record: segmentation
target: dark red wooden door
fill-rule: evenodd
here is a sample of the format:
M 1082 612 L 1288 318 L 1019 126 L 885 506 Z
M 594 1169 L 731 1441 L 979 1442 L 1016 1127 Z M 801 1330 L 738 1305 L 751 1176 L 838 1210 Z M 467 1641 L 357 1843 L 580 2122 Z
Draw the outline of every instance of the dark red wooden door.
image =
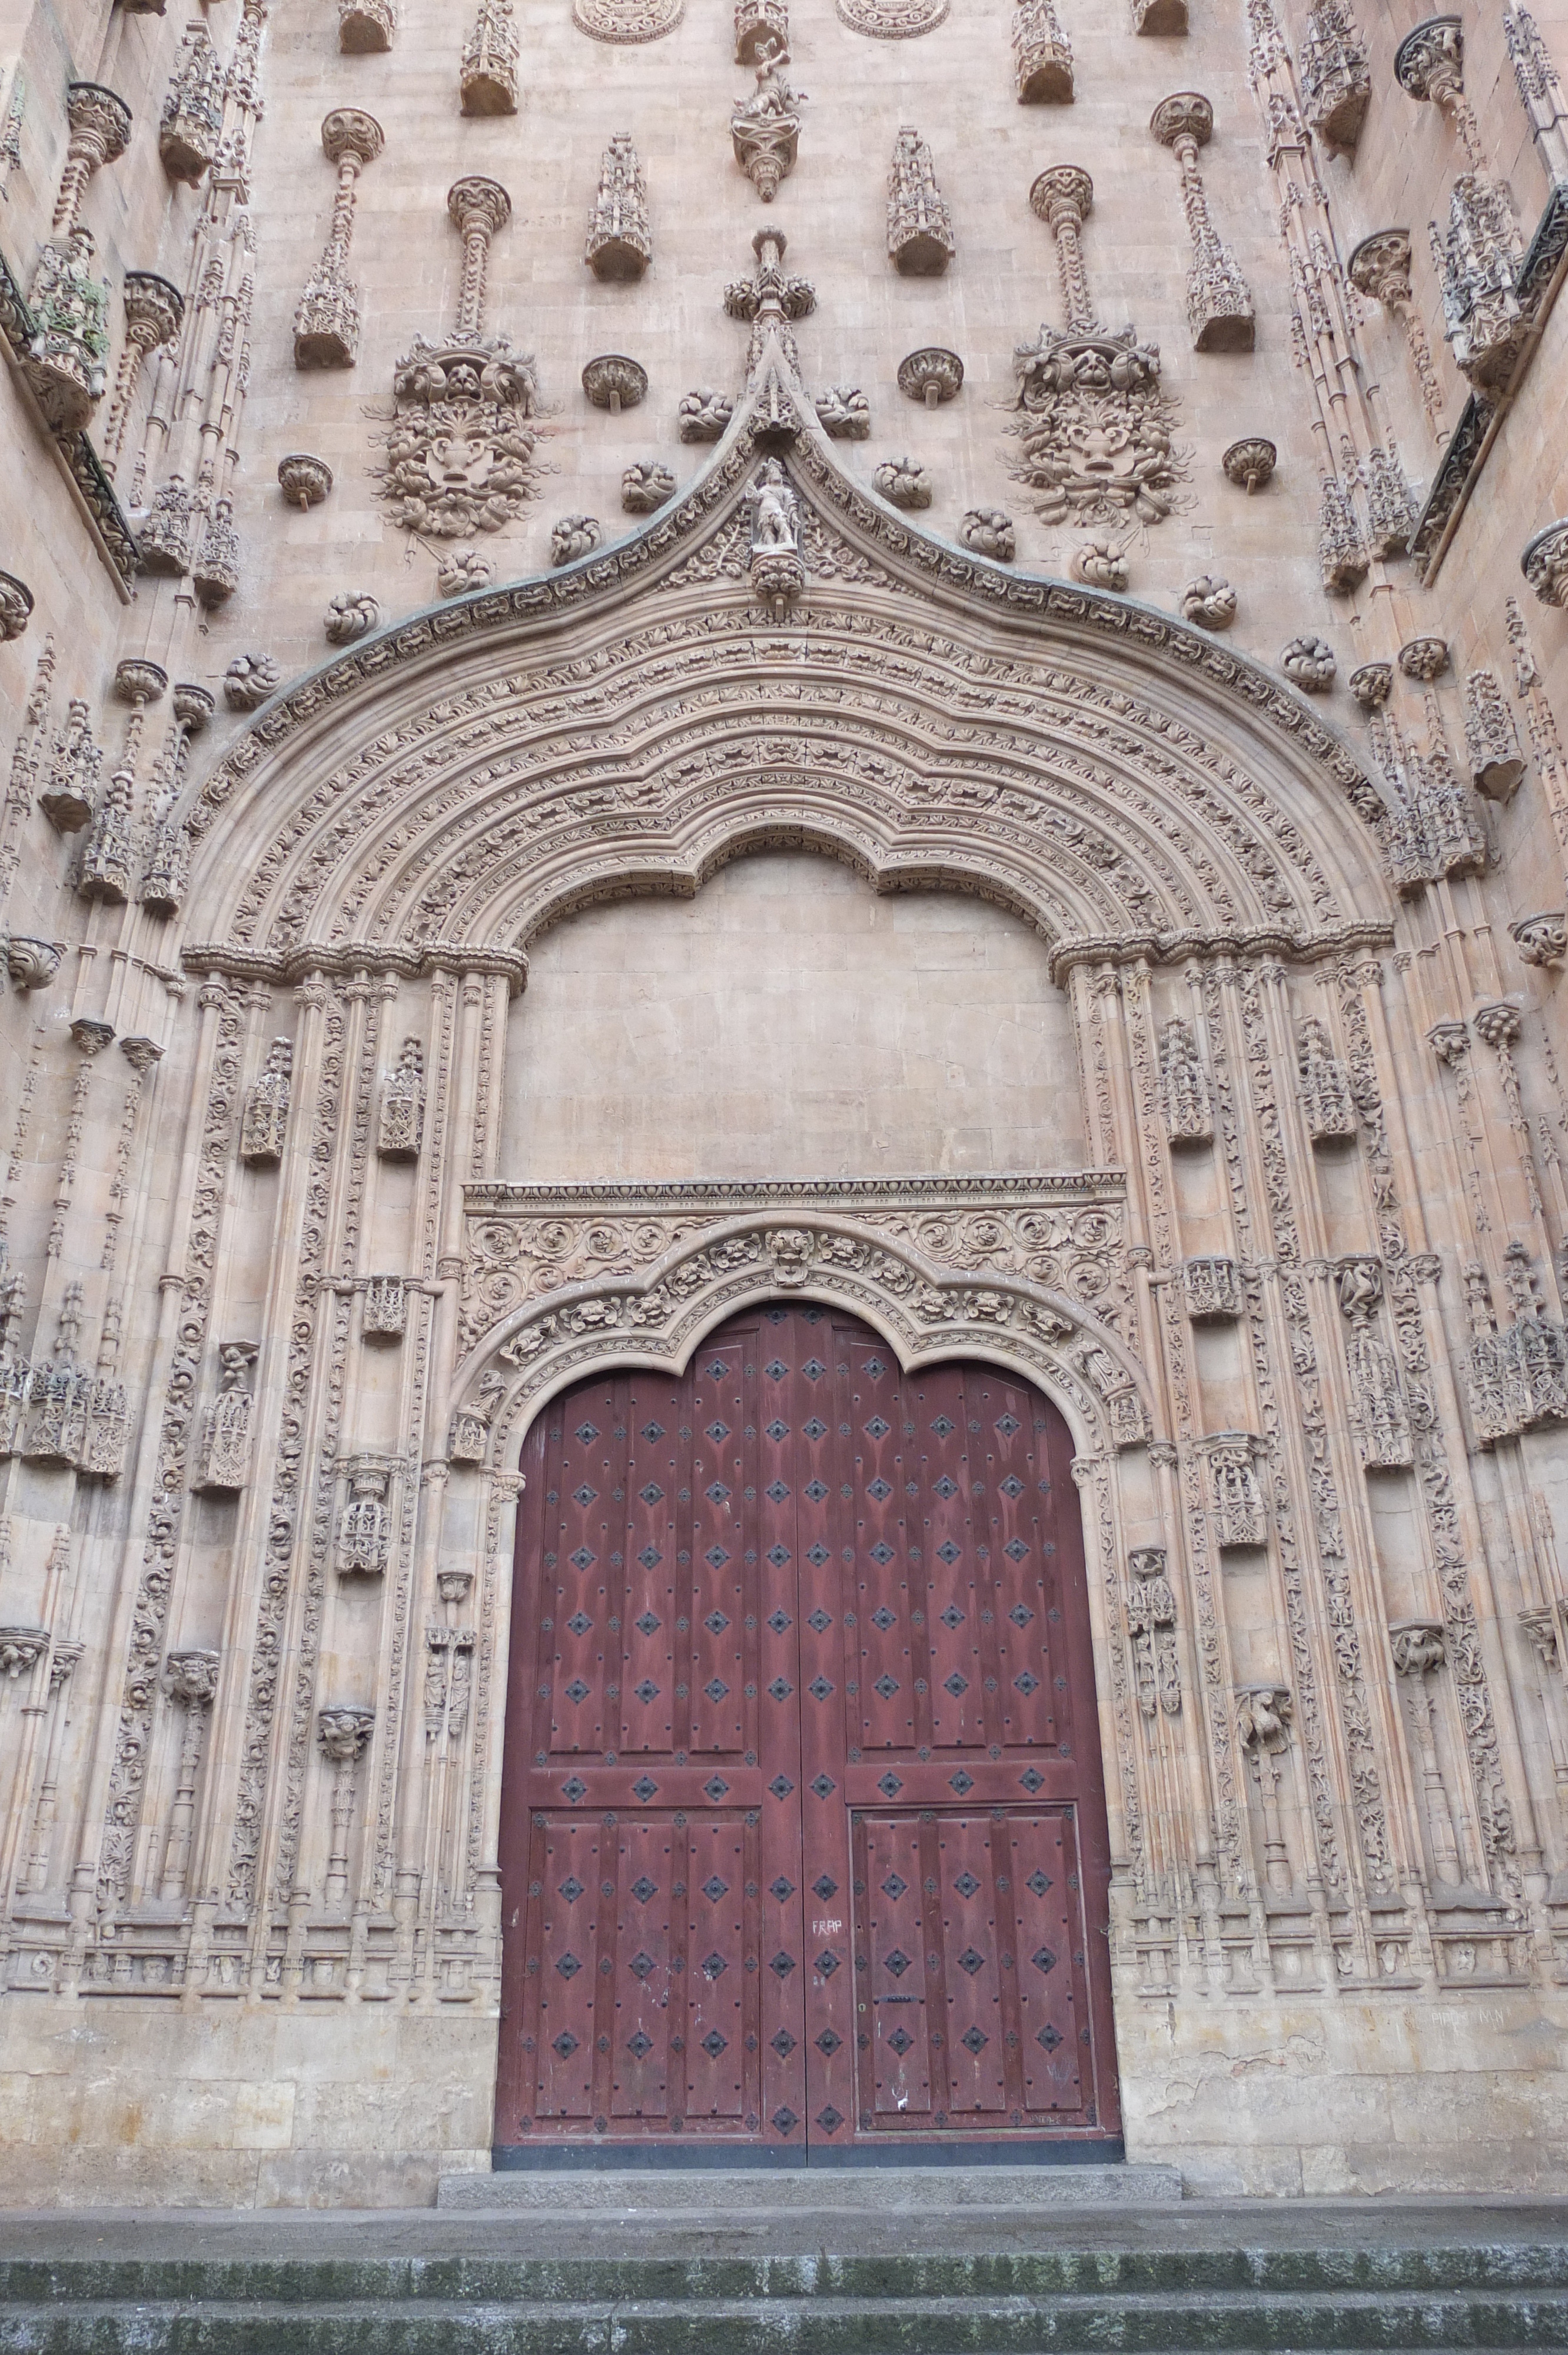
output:
M 952 1364 L 905 1378 L 886 1344 L 842 1316 L 796 1303 L 749 1312 L 708 1339 L 683 1379 L 631 1372 L 598 1378 L 556 1399 L 537 1419 L 524 1454 L 502 1845 L 505 1937 L 497 2144 L 733 2139 L 799 2153 L 906 2137 L 1107 2139 L 1118 2131 L 1105 1933 L 1108 1869 L 1080 1526 L 1066 1425 L 1037 1391 L 990 1368 Z

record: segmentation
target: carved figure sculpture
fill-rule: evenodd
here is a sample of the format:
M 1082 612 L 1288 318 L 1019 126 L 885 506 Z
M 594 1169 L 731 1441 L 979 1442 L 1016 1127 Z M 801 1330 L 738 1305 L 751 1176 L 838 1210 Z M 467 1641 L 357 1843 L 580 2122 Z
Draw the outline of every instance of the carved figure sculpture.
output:
M 290 1106 L 293 1046 L 286 1037 L 272 1040 L 262 1071 L 247 1095 L 241 1130 L 240 1158 L 251 1166 L 267 1166 L 278 1162 L 281 1156 Z
M 758 42 L 754 55 L 756 90 L 750 97 L 736 102 L 730 124 L 735 158 L 765 202 L 771 202 L 797 160 L 801 105 L 805 94 L 794 91 L 783 70 L 789 60 L 789 50 L 779 38 L 764 37 Z
M 204 1413 L 194 1485 L 198 1490 L 230 1494 L 243 1488 L 249 1476 L 251 1439 L 252 1396 L 248 1386 L 249 1372 L 260 1352 L 254 1343 L 231 1343 L 219 1349 L 221 1389 Z

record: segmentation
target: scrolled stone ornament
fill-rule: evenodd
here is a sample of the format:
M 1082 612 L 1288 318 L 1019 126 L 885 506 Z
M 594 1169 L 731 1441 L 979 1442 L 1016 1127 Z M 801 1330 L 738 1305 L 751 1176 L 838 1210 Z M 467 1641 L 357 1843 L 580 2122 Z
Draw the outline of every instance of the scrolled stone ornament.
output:
M 641 516 L 653 513 L 675 495 L 677 485 L 673 473 L 659 461 L 635 463 L 623 471 L 621 485 L 621 505 L 626 513 Z
M 1393 666 L 1386 662 L 1373 662 L 1361 666 L 1351 674 L 1348 681 L 1351 693 L 1362 709 L 1370 712 L 1379 709 L 1387 702 L 1392 690 L 1393 673 Z
M 874 472 L 873 482 L 874 489 L 894 506 L 908 510 L 925 509 L 931 505 L 932 486 L 927 470 L 912 459 L 906 457 L 881 462 Z
M 1097 537 L 1074 550 L 1069 561 L 1069 570 L 1072 577 L 1086 585 L 1106 591 L 1119 592 L 1127 589 L 1129 574 L 1125 550 L 1113 540 Z
M 1234 586 L 1219 575 L 1204 574 L 1187 583 L 1180 594 L 1180 609 L 1184 619 L 1210 631 L 1222 631 L 1229 628 L 1236 618 L 1237 596 Z
M 1559 610 L 1568 609 L 1568 519 L 1557 519 L 1530 539 L 1520 558 L 1520 570 L 1534 593 L 1542 603 Z
M 20 637 L 26 630 L 34 609 L 32 591 L 19 578 L 6 571 L 0 571 L 0 642 L 9 642 Z
M 1293 638 L 1281 652 L 1280 667 L 1292 684 L 1306 693 L 1321 694 L 1330 690 L 1337 670 L 1337 659 L 1331 647 L 1321 637 L 1308 634 Z
M 682 442 L 687 443 L 713 442 L 721 440 L 733 417 L 733 403 L 727 395 L 708 389 L 698 389 L 683 396 L 678 408 L 678 430 Z
M 226 703 L 230 710 L 240 713 L 253 712 L 272 693 L 281 682 L 281 672 L 275 658 L 266 654 L 238 655 L 230 661 L 224 677 L 223 690 Z
M 16 988 L 27 990 L 45 986 L 54 978 L 58 969 L 63 953 L 61 944 L 28 935 L 12 934 L 6 944 L 6 968 L 10 980 Z
M 897 367 L 897 384 L 906 398 L 933 409 L 957 397 L 964 379 L 964 364 L 957 354 L 942 347 L 923 347 L 907 355 Z
M 998 562 L 1008 563 L 1013 561 L 1016 552 L 1014 526 L 1012 519 L 1001 510 L 991 508 L 975 508 L 966 512 L 959 525 L 958 536 L 961 544 L 972 552 Z
M 831 387 L 815 397 L 814 405 L 817 416 L 824 430 L 832 438 L 857 441 L 869 439 L 871 421 L 869 405 L 863 393 L 858 387 Z
M 286 455 L 280 460 L 277 472 L 280 486 L 286 500 L 304 511 L 323 502 L 331 491 L 334 481 L 333 471 L 325 462 L 308 453 L 298 453 Z
M 442 598 L 455 597 L 487 588 L 494 579 L 496 568 L 493 559 L 471 547 L 450 549 L 442 552 L 438 566 L 438 591 Z
M 1561 964 L 1568 951 L 1568 914 L 1556 911 L 1541 912 L 1511 922 L 1508 929 L 1525 962 L 1538 967 L 1549 967 Z
M 585 515 L 568 515 L 558 519 L 552 527 L 549 560 L 553 568 L 560 569 L 590 554 L 601 545 L 603 537 L 602 527 L 598 518 Z
M 591 404 L 614 415 L 641 404 L 648 389 L 648 373 L 633 359 L 622 354 L 605 354 L 590 359 L 582 369 L 582 388 Z
M 1229 445 L 1222 455 L 1222 468 L 1227 479 L 1236 486 L 1245 488 L 1249 496 L 1266 485 L 1275 473 L 1277 456 L 1276 445 L 1265 436 L 1247 436 Z
M 1433 684 L 1448 668 L 1449 654 L 1446 640 L 1436 635 L 1424 635 L 1409 641 L 1399 649 L 1397 659 L 1400 670 L 1406 678 L 1425 685 Z
M 343 591 L 334 595 L 323 623 L 328 641 L 336 645 L 351 645 L 380 625 L 381 611 L 378 601 L 367 592 Z

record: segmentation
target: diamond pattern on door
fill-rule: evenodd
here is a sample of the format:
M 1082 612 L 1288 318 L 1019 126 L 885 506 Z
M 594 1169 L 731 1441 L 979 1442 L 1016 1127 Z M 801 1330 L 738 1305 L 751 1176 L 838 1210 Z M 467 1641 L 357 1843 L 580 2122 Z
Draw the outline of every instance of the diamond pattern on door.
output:
M 628 1372 L 594 1378 L 543 1411 L 524 1451 L 503 1823 L 504 1983 L 497 2142 L 655 2141 L 676 2161 L 693 2137 L 775 2145 L 783 2155 L 923 2135 L 1004 2153 L 1010 2137 L 1106 2140 L 1118 2128 L 1104 1934 L 1108 1874 L 1079 1518 L 1065 1424 L 1036 1392 L 989 1368 L 953 1365 L 903 1377 L 885 1343 L 833 1312 L 796 1302 L 750 1312 L 708 1337 L 683 1379 Z

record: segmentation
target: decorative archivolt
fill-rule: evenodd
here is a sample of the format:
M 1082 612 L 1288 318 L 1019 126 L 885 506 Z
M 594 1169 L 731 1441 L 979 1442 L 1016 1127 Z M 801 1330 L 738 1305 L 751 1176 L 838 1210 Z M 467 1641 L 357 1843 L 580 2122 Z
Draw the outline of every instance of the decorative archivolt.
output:
M 1382 803 L 1349 752 L 1287 688 L 1168 615 L 973 559 L 927 537 L 850 483 L 811 416 L 797 427 L 784 460 L 799 517 L 802 601 L 782 622 L 754 593 L 746 495 L 763 459 L 747 401 L 689 493 L 618 545 L 546 579 L 453 602 L 368 641 L 270 704 L 200 788 L 188 816 L 196 847 L 188 937 L 278 964 L 313 948 L 408 953 L 436 940 L 516 950 L 574 905 L 626 890 L 693 891 L 722 860 L 765 843 L 803 841 L 850 860 L 883 890 L 937 884 L 982 892 L 1023 913 L 1057 947 L 1177 954 L 1207 942 L 1310 953 L 1381 932 L 1392 911 L 1361 816 L 1381 823 Z
M 450 1439 L 451 1459 L 508 1470 L 530 1416 L 555 1392 L 606 1363 L 682 1370 L 707 1331 L 750 1304 L 795 1291 L 866 1319 L 885 1337 L 906 1370 L 957 1355 L 984 1357 L 1044 1386 L 1064 1409 L 1081 1451 L 1099 1456 L 1149 1438 L 1146 1380 L 1130 1345 L 1134 1322 L 1126 1239 L 1125 1180 L 1119 1171 L 1091 1171 L 1077 1178 L 542 1188 L 489 1185 L 466 1188 L 466 1248 Z

